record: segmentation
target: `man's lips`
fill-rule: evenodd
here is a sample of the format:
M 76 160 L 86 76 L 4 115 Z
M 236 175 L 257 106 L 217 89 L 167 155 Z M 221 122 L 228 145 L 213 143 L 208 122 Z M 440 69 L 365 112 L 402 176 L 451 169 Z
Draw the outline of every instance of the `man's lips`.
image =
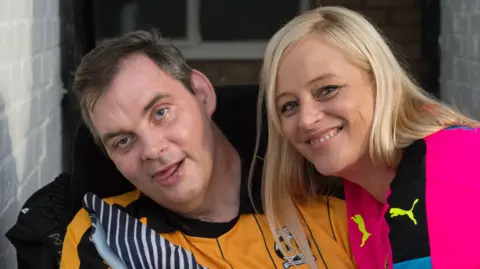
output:
M 175 163 L 174 163 L 156 172 L 153 176 L 154 179 L 159 182 L 167 180 L 175 174 L 178 170 L 180 166 L 183 162 L 183 160 L 180 161 Z

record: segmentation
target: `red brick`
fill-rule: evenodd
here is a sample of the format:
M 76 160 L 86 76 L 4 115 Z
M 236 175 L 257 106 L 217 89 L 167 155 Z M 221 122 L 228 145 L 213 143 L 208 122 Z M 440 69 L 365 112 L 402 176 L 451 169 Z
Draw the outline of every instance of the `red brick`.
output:
M 353 9 L 359 8 L 363 6 L 363 0 L 312 0 L 311 3 L 313 7 L 324 6 L 342 6 Z
M 413 26 L 412 29 L 413 34 L 412 38 L 413 36 L 413 41 L 416 42 L 420 43 L 422 39 L 422 36 L 421 25 L 416 25 L 418 26 Z
M 245 84 L 254 84 L 258 83 L 261 65 L 261 61 L 238 61 L 234 60 L 230 61 L 226 60 L 227 61 L 204 60 L 206 61 L 189 61 L 189 65 L 205 74 L 210 80 L 213 85 L 222 85 Z
M 416 81 L 419 82 L 421 81 L 421 76 L 423 72 L 425 72 L 427 67 L 426 66 L 425 62 L 419 59 L 415 60 L 414 58 L 413 60 L 409 59 L 407 69 Z
M 395 43 L 404 44 L 409 44 L 413 42 L 417 42 L 421 38 L 420 33 L 420 27 L 408 27 L 402 26 L 404 27 L 394 26 L 387 26 L 381 28 L 382 31 L 389 40 Z
M 416 5 L 416 0 L 366 0 L 366 5 L 369 7 L 393 7 L 408 6 L 412 6 Z
M 386 10 L 380 9 L 369 9 L 365 10 L 361 10 L 360 12 L 371 21 L 375 24 L 379 26 L 382 26 L 387 24 L 387 17 L 388 13 Z
M 421 48 L 420 44 L 412 44 L 408 45 L 405 45 L 403 49 L 404 53 L 408 59 L 413 60 L 417 60 L 421 59 Z
M 402 66 L 404 68 L 410 73 L 414 76 L 417 77 L 418 74 L 421 69 L 419 65 L 417 64 L 421 63 L 421 59 L 413 59 L 407 56 L 405 52 L 405 47 L 401 46 L 394 46 L 393 50 L 394 48 L 395 55 Z
M 411 25 L 420 25 L 421 21 L 421 12 L 419 8 L 401 8 L 399 9 L 392 9 L 388 11 L 389 13 L 389 24 L 398 26 Z

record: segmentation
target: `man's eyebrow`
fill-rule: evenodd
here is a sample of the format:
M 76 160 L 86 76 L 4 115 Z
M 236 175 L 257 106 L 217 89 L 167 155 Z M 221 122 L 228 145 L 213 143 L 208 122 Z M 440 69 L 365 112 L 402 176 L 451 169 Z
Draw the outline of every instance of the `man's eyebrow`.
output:
M 162 93 L 158 93 L 151 99 L 143 109 L 143 114 L 147 113 L 156 103 L 162 99 L 163 99 L 169 96 L 168 94 Z
M 124 134 L 126 133 L 128 133 L 122 130 L 119 131 L 111 132 L 110 132 L 103 135 L 102 138 L 103 143 L 106 144 L 110 139 L 111 141 L 111 139 Z
M 168 94 L 162 93 L 158 93 L 151 99 L 143 109 L 143 114 L 147 113 L 158 101 L 165 98 L 169 96 Z M 129 132 L 121 130 L 120 131 L 110 132 L 103 135 L 102 138 L 103 143 L 107 143 L 111 139 Z

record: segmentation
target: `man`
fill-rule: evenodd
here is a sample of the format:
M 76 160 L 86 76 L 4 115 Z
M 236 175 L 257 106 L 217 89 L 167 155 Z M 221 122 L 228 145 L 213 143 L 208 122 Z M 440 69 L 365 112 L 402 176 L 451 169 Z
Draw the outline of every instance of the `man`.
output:
M 136 191 L 103 200 L 90 193 L 84 196 L 83 208 L 69 225 L 63 249 L 61 268 L 288 268 L 296 264 L 300 269 L 307 267 L 302 257 L 292 257 L 283 252 L 272 236 L 259 207 L 257 212 L 250 201 L 247 189 L 250 157 L 241 155 L 248 150 L 236 149 L 210 118 L 216 107 L 216 98 L 213 86 L 203 74 L 190 68 L 179 51 L 153 31 L 136 31 L 121 37 L 106 41 L 84 57 L 77 71 L 74 86 L 84 120 L 96 140 L 126 179 L 136 187 Z M 303 217 L 318 268 L 353 268 L 348 242 L 344 201 L 331 197 L 298 206 L 299 212 Z M 278 242 L 295 248 L 294 238 L 280 238 Z M 260 201 L 260 188 L 252 188 L 252 196 Z M 261 176 L 253 176 L 253 181 L 261 181 Z

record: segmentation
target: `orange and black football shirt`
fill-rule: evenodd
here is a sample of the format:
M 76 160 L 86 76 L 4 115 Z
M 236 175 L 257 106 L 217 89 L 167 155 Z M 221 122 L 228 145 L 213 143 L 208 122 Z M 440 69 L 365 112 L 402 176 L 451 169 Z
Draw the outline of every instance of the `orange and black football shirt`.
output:
M 102 226 L 107 238 L 103 241 L 112 242 L 110 237 L 114 236 L 116 240 L 127 241 L 137 236 L 141 237 L 140 232 L 127 234 L 119 225 L 125 216 L 141 226 L 146 226 L 148 230 L 154 231 L 156 237 L 161 238 L 160 244 L 171 246 L 167 251 L 174 249 L 180 253 L 186 253 L 202 267 L 211 268 L 308 268 L 302 257 L 283 255 L 276 243 L 265 218 L 262 214 L 261 202 L 261 171 L 253 182 L 253 202 L 247 190 L 248 180 L 248 162 L 242 156 L 242 177 L 239 216 L 228 223 L 215 223 L 185 218 L 166 209 L 138 191 L 134 191 L 102 200 L 101 203 L 125 215 L 120 219 L 121 214 L 101 216 L 103 211 L 95 219 L 106 219 L 107 225 L 99 225 L 96 220 L 92 223 L 92 206 L 84 202 L 83 208 L 76 215 L 68 227 L 64 242 L 61 265 L 61 269 L 104 269 L 110 267 L 99 253 L 98 241 L 92 239 L 95 229 Z M 347 232 L 346 207 L 344 200 L 333 197 L 320 196 L 308 203 L 297 205 L 299 217 L 303 223 L 318 268 L 342 269 L 354 268 Z M 159 264 L 162 260 L 152 261 L 163 248 L 154 248 L 146 246 L 147 252 L 141 257 L 134 257 L 134 251 L 119 249 L 119 256 L 142 260 L 141 266 L 126 266 L 122 268 L 155 268 L 154 263 Z M 174 261 L 158 268 L 187 268 Z M 282 240 L 294 240 L 290 237 Z M 138 243 L 135 248 L 141 248 Z M 293 261 L 295 267 L 288 261 Z M 115 243 L 109 246 L 114 248 Z M 152 232 L 149 237 L 154 237 Z
M 275 242 L 263 215 L 252 213 L 241 214 L 235 219 L 227 223 L 209 223 L 197 220 L 186 219 L 169 212 L 138 192 L 134 191 L 123 195 L 104 200 L 109 204 L 115 204 L 123 208 L 125 212 L 138 219 L 157 232 L 174 245 L 182 247 L 193 255 L 198 264 L 208 268 L 295 268 L 288 262 L 289 258 L 294 261 L 298 268 L 308 268 L 300 257 L 284 257 Z M 345 217 L 346 215 L 344 201 L 337 198 L 325 197 L 304 205 L 298 205 L 298 211 L 304 224 L 313 253 L 319 268 L 354 268 L 349 247 Z M 89 238 L 92 227 L 92 223 L 86 210 L 82 209 L 76 216 L 69 226 L 64 243 L 61 268 L 84 268 L 99 269 L 108 267 L 100 257 L 95 247 Z

